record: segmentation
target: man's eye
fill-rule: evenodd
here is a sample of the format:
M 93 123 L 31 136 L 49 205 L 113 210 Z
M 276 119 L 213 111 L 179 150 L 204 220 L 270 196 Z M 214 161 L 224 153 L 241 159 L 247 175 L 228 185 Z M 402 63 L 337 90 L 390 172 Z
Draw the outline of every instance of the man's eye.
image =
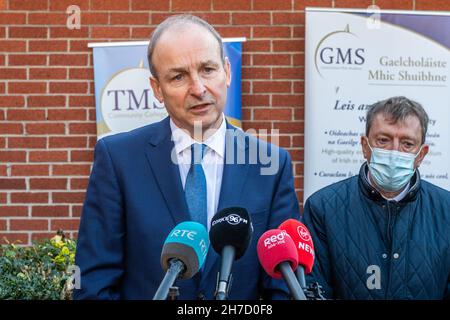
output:
M 205 67 L 204 70 L 205 73 L 209 74 L 213 72 L 214 70 L 214 68 L 209 67 Z
M 172 80 L 179 81 L 183 79 L 183 75 L 182 74 L 178 74 L 172 78 Z

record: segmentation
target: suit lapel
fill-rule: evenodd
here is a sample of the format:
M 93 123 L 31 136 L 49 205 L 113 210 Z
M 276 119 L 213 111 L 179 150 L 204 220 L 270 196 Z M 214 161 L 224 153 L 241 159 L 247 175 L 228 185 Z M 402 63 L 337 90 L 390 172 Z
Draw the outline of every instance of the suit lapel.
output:
M 232 163 L 227 163 L 227 147 L 225 149 L 225 162 L 223 172 L 221 188 L 218 207 L 218 211 L 228 207 L 239 206 L 241 203 L 241 197 L 243 193 L 243 188 L 247 177 L 249 166 L 249 161 L 246 159 L 243 164 L 237 164 L 237 153 L 243 153 L 248 156 L 246 150 L 248 146 L 246 139 L 244 138 L 245 134 L 241 131 L 232 126 L 227 121 L 226 145 L 233 146 L 235 152 Z M 220 255 L 215 252 L 213 248 L 210 248 L 205 264 L 206 263 L 202 277 L 202 282 L 207 281 L 209 273 L 213 270 L 219 271 L 219 267 L 215 268 L 215 265 L 218 264 Z
M 185 200 L 178 166 L 174 164 L 171 158 L 171 153 L 174 148 L 174 144 L 171 138 L 171 134 L 169 117 L 160 122 L 159 125 L 154 127 L 154 131 L 149 142 L 149 146 L 145 152 L 154 176 L 175 224 L 176 225 L 183 221 L 190 220 L 190 217 Z

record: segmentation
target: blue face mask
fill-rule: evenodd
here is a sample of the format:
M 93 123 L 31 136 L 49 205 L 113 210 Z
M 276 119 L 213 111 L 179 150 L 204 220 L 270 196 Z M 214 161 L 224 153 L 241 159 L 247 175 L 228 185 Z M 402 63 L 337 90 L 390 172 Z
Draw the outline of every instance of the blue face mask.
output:
M 385 191 L 390 192 L 398 191 L 407 184 L 415 172 L 414 165 L 415 159 L 420 152 L 422 148 L 415 154 L 396 151 L 397 150 L 388 150 L 377 148 L 372 148 L 368 142 L 369 147 L 372 151 L 369 166 L 369 170 L 372 177 L 375 181 L 377 185 Z

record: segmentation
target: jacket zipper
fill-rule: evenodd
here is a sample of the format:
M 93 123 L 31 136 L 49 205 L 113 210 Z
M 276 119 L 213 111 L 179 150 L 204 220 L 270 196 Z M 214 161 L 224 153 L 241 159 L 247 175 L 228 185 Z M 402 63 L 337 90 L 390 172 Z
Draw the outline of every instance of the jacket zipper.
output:
M 389 290 L 391 279 L 391 269 L 392 261 L 391 257 L 392 251 L 392 246 L 391 225 L 391 209 L 389 205 L 389 201 L 386 201 L 386 206 L 388 213 L 388 222 L 386 225 L 386 231 L 388 255 L 389 263 L 387 278 L 386 290 L 385 297 L 386 300 L 389 299 Z
M 388 255 L 389 261 L 389 265 L 387 279 L 387 284 L 385 296 L 386 299 L 390 299 L 392 297 L 388 297 L 390 290 L 390 279 L 392 264 L 392 260 L 393 234 L 393 226 L 395 223 L 395 212 L 392 213 L 391 210 L 390 202 L 386 200 L 386 204 L 388 211 L 388 220 L 386 234 L 388 242 L 388 248 L 389 252 Z M 394 217 L 391 216 L 394 215 Z
M 386 236 L 388 241 L 387 242 L 389 251 L 392 251 L 391 250 L 392 247 L 391 242 L 391 235 L 390 231 L 391 217 L 391 212 L 390 208 L 389 201 L 386 201 L 386 205 L 388 212 L 388 222 L 386 228 Z M 391 252 L 389 252 L 390 255 Z

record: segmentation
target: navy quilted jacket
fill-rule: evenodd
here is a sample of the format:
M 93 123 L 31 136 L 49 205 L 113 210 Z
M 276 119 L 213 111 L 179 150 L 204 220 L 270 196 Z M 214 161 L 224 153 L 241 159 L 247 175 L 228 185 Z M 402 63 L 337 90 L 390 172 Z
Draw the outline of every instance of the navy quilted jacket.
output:
M 368 168 L 364 163 L 358 175 L 326 187 L 313 194 L 306 202 L 302 219 L 312 234 L 316 257 L 313 272 L 307 277 L 307 281 L 317 281 L 323 286 L 326 298 L 337 299 L 450 299 L 450 192 L 422 180 L 417 170 L 411 181 L 411 188 L 405 198 L 398 202 L 385 200 L 369 183 L 366 176 Z

